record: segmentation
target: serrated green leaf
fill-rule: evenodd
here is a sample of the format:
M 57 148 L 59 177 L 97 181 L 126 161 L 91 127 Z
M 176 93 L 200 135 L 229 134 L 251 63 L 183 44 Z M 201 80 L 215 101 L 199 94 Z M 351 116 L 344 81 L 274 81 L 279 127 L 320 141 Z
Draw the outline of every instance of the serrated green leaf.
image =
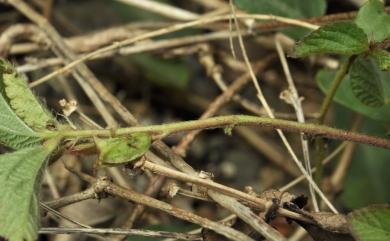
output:
M 306 18 L 325 15 L 326 7 L 326 1 L 322 0 L 309 0 L 311 1 L 294 0 L 234 0 L 235 5 L 239 8 L 249 13 L 260 14 L 269 14 L 286 17 L 293 18 Z M 281 31 L 294 39 L 298 39 L 305 34 L 309 31 L 306 29 L 296 27 L 292 28 L 291 27 L 287 29 Z
M 0 93 L 0 144 L 7 146 L 14 149 L 20 149 L 26 147 L 35 145 L 40 142 L 40 137 L 17 116 L 9 106 L 7 102 Z
M 354 211 L 347 216 L 348 223 L 351 230 L 352 234 L 356 240 L 363 241 L 381 241 L 390 240 L 390 205 L 385 204 L 383 205 L 376 205 L 358 210 Z
M 385 50 L 381 49 L 376 49 L 370 53 L 372 57 L 373 57 L 376 59 L 381 70 L 386 70 L 390 69 L 390 53 Z
M 11 153 L 0 155 L 0 218 L 0 235 L 10 241 L 33 241 L 37 239 L 37 235 L 39 224 L 38 194 L 40 183 L 40 176 L 45 162 L 52 149 L 41 146 L 36 146 L 27 148 Z
M 381 42 L 386 38 L 390 37 L 390 15 L 386 14 L 383 3 L 378 0 L 368 0 L 360 9 L 356 18 L 355 21 L 358 26 L 363 29 L 366 34 L 369 38 L 373 38 L 374 42 Z
M 372 107 L 380 107 L 386 105 L 390 103 L 390 80 L 389 73 L 385 71 L 381 71 L 375 62 L 371 57 L 359 56 L 354 62 L 351 67 L 349 75 L 350 75 L 352 91 L 359 100 L 366 105 Z
M 369 46 L 367 37 L 363 30 L 353 23 L 345 22 L 340 22 L 338 23 L 330 24 L 322 27 L 314 31 L 297 43 L 295 47 L 295 53 L 298 57 L 302 57 L 314 54 L 337 54 L 348 55 L 359 54 L 367 51 Z
M 390 109 L 388 106 L 384 106 L 376 108 L 368 106 L 364 104 L 356 97 L 352 91 L 351 87 L 351 80 L 348 74 L 342 81 L 338 89 L 334 98 L 334 101 L 354 111 L 362 114 L 372 119 L 384 121 L 390 121 Z M 316 80 L 321 90 L 325 93 L 327 93 L 333 80 L 335 75 L 335 71 L 327 70 L 320 70 L 316 76 Z
M 11 107 L 15 112 L 27 125 L 36 130 L 42 130 L 47 128 L 47 124 L 54 121 L 54 119 L 50 113 L 37 99 L 32 92 L 28 86 L 26 79 L 15 71 L 15 69 L 8 61 L 0 59 L 0 64 L 1 76 L 0 80 L 4 89 L 3 93 L 8 102 Z
M 143 133 L 135 133 L 128 137 L 123 137 L 104 139 L 98 139 L 97 137 L 95 141 L 97 146 L 99 154 L 99 160 L 102 165 L 110 166 L 115 165 L 119 165 L 127 163 L 137 159 L 144 155 L 146 151 L 150 148 L 151 143 L 151 139 L 150 135 Z

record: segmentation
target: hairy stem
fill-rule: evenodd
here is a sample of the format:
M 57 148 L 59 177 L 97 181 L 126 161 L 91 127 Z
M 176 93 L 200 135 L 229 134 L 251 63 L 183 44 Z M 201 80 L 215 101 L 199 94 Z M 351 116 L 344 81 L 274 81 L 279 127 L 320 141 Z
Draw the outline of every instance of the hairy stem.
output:
M 107 137 L 125 136 L 135 133 L 143 132 L 158 136 L 165 136 L 181 132 L 202 129 L 210 129 L 237 126 L 251 126 L 267 127 L 275 129 L 279 129 L 291 132 L 302 132 L 308 135 L 315 136 L 321 136 L 333 139 L 345 140 L 355 142 L 371 145 L 388 149 L 390 149 L 390 140 L 382 138 L 338 129 L 322 125 L 314 124 L 300 123 L 292 121 L 245 115 L 230 115 L 228 116 L 222 116 L 199 120 L 193 120 L 159 125 L 141 126 L 113 129 L 74 130 L 65 130 L 54 132 L 42 132 L 41 134 L 42 138 L 51 138 L 56 137 L 69 138 L 94 137 L 92 136 Z
M 355 55 L 350 57 L 349 57 L 348 61 L 340 66 L 339 70 L 338 70 L 329 90 L 326 95 L 324 100 L 323 100 L 320 113 L 318 119 L 318 124 L 323 124 L 327 113 L 339 86 L 344 78 L 347 74 L 356 56 Z

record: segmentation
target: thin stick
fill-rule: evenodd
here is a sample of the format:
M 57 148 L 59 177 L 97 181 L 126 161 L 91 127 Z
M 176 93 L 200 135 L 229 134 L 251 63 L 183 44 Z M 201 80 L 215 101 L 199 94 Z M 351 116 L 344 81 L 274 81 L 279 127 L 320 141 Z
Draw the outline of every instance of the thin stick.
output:
M 78 228 L 56 227 L 58 228 L 41 227 L 39 231 L 40 234 L 102 234 L 100 235 L 106 234 L 123 235 L 140 236 L 151 237 L 168 238 L 172 238 L 182 240 L 200 241 L 203 239 L 199 235 L 180 233 L 161 231 L 144 230 L 134 229 L 119 229 L 111 228 L 113 229 L 93 228 Z
M 40 205 L 46 210 L 50 212 L 56 216 L 68 221 L 81 227 L 88 228 L 88 229 L 91 228 L 89 225 L 86 225 L 72 219 L 68 217 L 53 209 L 45 204 L 41 202 Z
M 56 209 L 72 204 L 78 202 L 89 199 L 92 199 L 96 197 L 96 194 L 94 188 L 92 187 L 93 188 L 89 188 L 81 192 L 77 193 L 67 196 L 47 202 L 44 204 L 51 208 Z
M 200 17 L 199 15 L 183 9 L 159 2 L 148 0 L 141 0 L 143 1 L 135 0 L 115 0 L 141 9 L 150 12 L 156 13 L 162 16 L 178 20 L 184 20 L 184 21 L 196 19 Z
M 289 69 L 287 61 L 282 47 L 277 35 L 275 38 L 276 47 L 283 69 L 289 88 L 283 92 L 282 91 L 281 98 L 284 97 L 286 102 L 292 105 L 296 113 L 298 122 L 305 123 L 305 119 L 302 105 L 301 101 L 303 100 L 299 96 L 298 92 Z M 308 141 L 305 137 L 303 133 L 300 133 L 300 137 L 302 146 L 302 150 L 305 164 L 306 171 L 308 172 L 311 179 L 313 180 L 311 172 L 311 168 L 310 155 Z M 319 207 L 315 193 L 311 184 L 309 182 L 309 189 L 313 204 L 314 210 L 319 213 Z

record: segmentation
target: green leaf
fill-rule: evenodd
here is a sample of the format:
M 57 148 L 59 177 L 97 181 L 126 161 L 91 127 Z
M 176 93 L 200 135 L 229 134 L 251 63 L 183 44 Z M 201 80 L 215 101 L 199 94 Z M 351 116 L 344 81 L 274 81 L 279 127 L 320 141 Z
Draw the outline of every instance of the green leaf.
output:
M 372 57 L 374 57 L 378 63 L 379 66 L 381 70 L 389 70 L 390 68 L 390 53 L 385 50 L 381 49 L 376 49 L 370 53 Z
M 365 241 L 381 241 L 390 240 L 390 205 L 386 204 L 382 205 L 376 205 L 354 211 L 347 216 L 348 223 L 351 230 L 352 234 L 356 240 Z
M 9 106 L 7 102 L 0 93 L 0 144 L 7 146 L 14 149 L 18 149 L 38 144 L 40 141 L 40 137 L 17 116 Z
M 369 38 L 373 38 L 374 42 L 381 42 L 386 38 L 390 37 L 390 15 L 386 14 L 384 10 L 384 5 L 378 0 L 368 0 L 360 9 L 356 18 L 355 21 L 358 26 L 363 29 L 366 34 Z
M 337 54 L 348 55 L 359 54 L 367 51 L 369 46 L 367 37 L 365 33 L 355 24 L 347 22 L 340 22 L 338 23 L 330 24 L 320 28 L 314 31 L 297 43 L 295 47 L 295 53 L 298 57 L 302 57 L 307 56 L 313 54 Z
M 36 98 L 28 86 L 26 79 L 22 76 L 16 72 L 12 65 L 5 60 L 0 59 L 0 65 L 1 75 L 0 79 L 1 83 L 0 85 L 4 88 L 3 94 L 4 93 L 10 106 L 21 119 L 28 125 L 32 128 L 36 130 L 41 130 L 46 129 L 48 123 L 54 122 L 54 118 Z
M 46 160 L 52 149 L 41 146 L 37 146 L 20 150 L 12 153 L 0 155 L 0 218 L 0 235 L 10 241 L 24 241 L 22 240 L 32 241 L 37 239 L 37 233 L 39 225 L 39 208 L 38 197 L 41 175 Z
M 143 133 L 135 133 L 128 137 L 123 137 L 104 139 L 100 139 L 96 138 L 95 140 L 98 150 L 99 156 L 99 160 L 102 165 L 110 166 L 117 165 L 125 164 L 134 160 L 138 159 L 146 153 L 150 147 L 151 143 L 151 139 L 150 135 Z
M 390 121 L 390 108 L 385 105 L 381 107 L 376 108 L 368 106 L 362 103 L 355 95 L 352 91 L 351 87 L 351 80 L 348 74 L 342 81 L 338 89 L 334 98 L 336 102 L 354 111 L 364 115 L 372 119 L 384 121 Z M 333 79 L 335 75 L 335 71 L 327 70 L 321 70 L 316 74 L 316 79 L 317 83 L 323 92 L 326 93 L 329 89 Z
M 359 56 L 354 62 L 351 67 L 350 72 L 350 77 L 352 90 L 356 97 L 363 103 L 368 106 L 373 107 L 380 107 L 386 105 L 390 103 L 390 80 L 388 72 L 380 70 L 378 66 L 375 62 L 371 57 Z
M 234 0 L 235 5 L 241 9 L 249 13 L 260 14 L 269 14 L 286 17 L 293 18 L 306 18 L 310 17 L 321 16 L 325 14 L 326 8 L 326 0 L 309 0 L 311 1 L 294 0 Z M 295 27 L 291 28 L 281 31 L 294 39 L 298 39 L 309 31 L 307 29 Z

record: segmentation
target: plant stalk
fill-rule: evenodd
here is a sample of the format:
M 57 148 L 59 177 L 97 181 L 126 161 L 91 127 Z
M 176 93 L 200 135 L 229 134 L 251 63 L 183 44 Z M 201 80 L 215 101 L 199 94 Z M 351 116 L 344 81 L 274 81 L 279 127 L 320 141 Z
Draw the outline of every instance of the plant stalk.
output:
M 348 58 L 347 62 L 342 64 L 337 72 L 335 77 L 332 82 L 331 86 L 322 103 L 322 104 L 319 116 L 317 122 L 319 124 L 323 124 L 327 113 L 329 109 L 333 99 L 336 93 L 339 86 L 344 78 L 347 74 L 356 56 L 354 55 Z
M 125 136 L 141 132 L 150 134 L 150 135 L 162 137 L 180 132 L 203 129 L 210 129 L 240 126 L 253 126 L 266 127 L 274 129 L 280 129 L 285 131 L 298 133 L 302 132 L 310 136 L 320 136 L 335 139 L 344 140 L 366 144 L 384 148 L 390 149 L 390 140 L 378 137 L 365 135 L 359 133 L 342 130 L 326 126 L 316 124 L 300 123 L 292 121 L 245 115 L 230 115 L 228 116 L 221 116 L 200 120 L 193 120 L 166 124 L 145 126 L 139 126 L 114 129 L 102 129 L 80 130 L 67 130 L 42 132 L 41 137 L 45 139 L 54 137 L 67 138 L 84 138 L 97 136 L 98 137 L 114 137 Z

